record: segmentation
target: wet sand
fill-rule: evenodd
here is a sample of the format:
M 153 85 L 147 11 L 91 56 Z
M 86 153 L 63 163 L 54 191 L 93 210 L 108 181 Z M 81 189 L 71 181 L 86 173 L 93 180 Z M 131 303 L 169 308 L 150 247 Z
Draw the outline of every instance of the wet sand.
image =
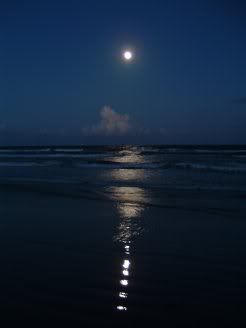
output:
M 127 200 L 84 199 L 83 197 L 68 197 L 37 192 L 21 192 L 12 188 L 0 192 L 1 201 L 0 212 L 1 216 L 0 231 L 1 292 L 0 296 L 2 312 L 10 321 L 30 322 L 36 326 L 40 323 L 57 326 L 65 322 L 76 328 L 84 323 L 88 326 L 97 326 L 103 324 L 118 326 L 137 326 L 141 321 L 141 327 L 149 321 L 155 322 L 158 318 L 168 324 L 182 324 L 182 320 L 192 318 L 191 326 L 212 326 L 219 316 L 227 317 L 226 306 L 230 305 L 232 323 L 240 318 L 233 313 L 233 304 L 241 305 L 246 302 L 246 254 L 245 223 L 242 212 L 209 212 L 141 205 Z M 202 311 L 196 305 L 209 306 L 206 318 L 202 319 Z

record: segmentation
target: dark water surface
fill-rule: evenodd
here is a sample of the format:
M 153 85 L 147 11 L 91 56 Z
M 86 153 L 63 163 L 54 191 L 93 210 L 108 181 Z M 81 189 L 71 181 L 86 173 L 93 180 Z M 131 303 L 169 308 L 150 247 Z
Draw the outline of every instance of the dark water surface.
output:
M 64 322 L 70 323 L 71 327 L 110 324 L 136 327 L 140 319 L 153 321 L 162 318 L 168 325 L 177 321 L 182 325 L 182 319 L 174 316 L 177 311 L 169 306 L 178 305 L 185 309 L 183 313 L 193 315 L 195 305 L 208 305 L 213 313 L 220 313 L 222 306 L 246 303 L 246 240 L 245 235 L 246 201 L 246 147 L 240 146 L 217 147 L 199 146 L 180 147 L 162 146 L 86 147 L 0 148 L 0 236 L 1 250 L 0 255 L 1 271 L 0 275 L 2 312 L 11 320 L 29 321 L 57 326 Z M 213 314 L 208 320 L 202 316 L 194 326 L 212 326 Z

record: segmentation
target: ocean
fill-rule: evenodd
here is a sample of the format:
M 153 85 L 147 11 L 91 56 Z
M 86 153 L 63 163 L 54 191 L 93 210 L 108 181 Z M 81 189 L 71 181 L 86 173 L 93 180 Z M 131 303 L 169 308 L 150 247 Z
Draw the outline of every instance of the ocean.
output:
M 246 240 L 245 236 L 246 198 L 246 146 L 131 146 L 82 146 L 54 146 L 36 147 L 0 148 L 0 207 L 1 221 L 0 238 L 2 251 L 0 255 L 1 267 L 1 303 L 6 314 L 36 323 L 38 322 L 59 324 L 67 320 L 73 327 L 85 323 L 95 326 L 100 324 L 128 325 L 142 318 L 152 320 L 157 317 L 168 320 L 176 320 L 171 315 L 170 305 L 181 305 L 186 307 L 186 313 L 191 311 L 190 305 L 205 304 L 215 309 L 219 305 L 246 303 Z

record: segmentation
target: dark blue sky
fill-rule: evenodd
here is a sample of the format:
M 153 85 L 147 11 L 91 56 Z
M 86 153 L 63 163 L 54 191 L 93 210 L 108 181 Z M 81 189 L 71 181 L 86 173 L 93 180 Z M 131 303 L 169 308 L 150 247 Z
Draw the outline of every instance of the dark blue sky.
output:
M 0 6 L 0 144 L 73 143 L 105 143 L 123 142 L 134 143 L 246 143 L 246 3 L 242 0 L 211 1 L 207 0 L 118 1 L 46 0 L 41 1 L 25 0 L 2 0 Z M 112 118 L 121 119 L 115 112 L 128 116 L 129 128 L 118 134 L 114 129 L 107 132 L 100 116 L 100 110 L 106 104 L 114 110 Z M 124 63 L 121 58 L 121 49 L 131 46 L 137 55 L 131 64 Z

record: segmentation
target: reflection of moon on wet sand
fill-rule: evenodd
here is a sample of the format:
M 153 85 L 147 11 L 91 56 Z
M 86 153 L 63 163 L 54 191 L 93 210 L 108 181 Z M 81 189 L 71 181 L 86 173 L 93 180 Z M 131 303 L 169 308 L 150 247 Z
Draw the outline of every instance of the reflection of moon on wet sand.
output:
M 120 274 L 120 282 L 119 280 L 120 288 L 118 292 L 119 303 L 116 307 L 118 311 L 128 311 L 127 302 L 129 294 L 128 290 L 130 282 L 131 270 L 132 263 L 131 254 L 131 249 L 133 246 L 133 241 L 143 230 L 140 224 L 141 215 L 144 210 L 144 205 L 142 204 L 146 198 L 146 194 L 144 189 L 132 187 L 113 187 L 112 194 L 114 195 L 114 199 L 118 200 L 117 208 L 120 218 L 120 223 L 117 229 L 116 233 L 114 237 L 114 241 L 120 243 L 123 247 L 123 253 L 124 255 L 121 263 Z M 131 202 L 128 203 L 129 198 L 131 198 Z

